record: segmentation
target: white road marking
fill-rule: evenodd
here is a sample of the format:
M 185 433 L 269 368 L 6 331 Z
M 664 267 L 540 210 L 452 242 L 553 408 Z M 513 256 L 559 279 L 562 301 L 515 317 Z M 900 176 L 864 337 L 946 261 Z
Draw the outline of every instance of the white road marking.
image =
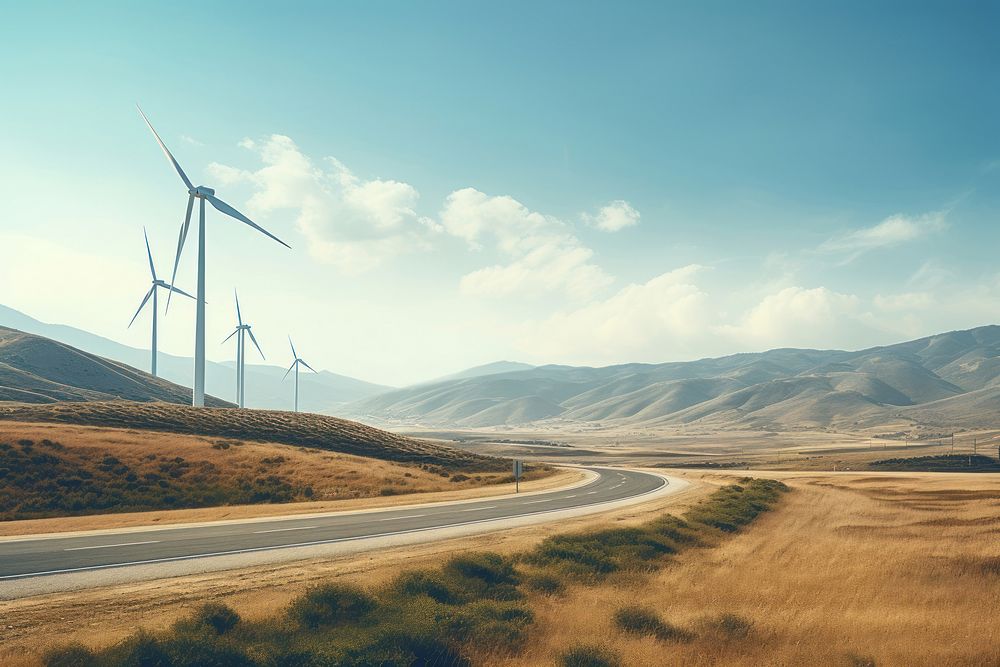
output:
M 460 510 L 461 512 L 482 511 L 480 510 L 492 509 L 496 507 L 497 506 L 485 506 L 483 507 L 479 507 Z
M 384 521 L 399 520 L 413 518 L 418 518 L 426 516 L 425 514 L 421 514 L 417 515 L 411 515 L 396 517 L 389 517 L 378 520 L 380 521 Z
M 84 550 L 97 549 L 119 547 L 149 544 L 158 543 L 160 540 L 153 540 L 149 541 L 146 541 L 112 544 L 67 548 L 63 551 L 69 551 Z
M 566 499 L 568 499 L 577 497 L 576 494 L 571 495 L 565 496 L 563 497 Z
M 541 500 L 531 501 L 524 503 L 527 504 L 534 504 L 548 502 L 550 502 L 554 499 L 545 499 Z
M 254 531 L 254 534 L 259 534 L 281 532 L 301 530 L 311 529 L 318 528 L 318 526 L 305 526 L 301 527 L 296 527 L 273 529 L 257 531 Z
M 598 493 L 597 491 L 592 491 L 590 492 L 589 492 L 585 495 L 592 495 Z

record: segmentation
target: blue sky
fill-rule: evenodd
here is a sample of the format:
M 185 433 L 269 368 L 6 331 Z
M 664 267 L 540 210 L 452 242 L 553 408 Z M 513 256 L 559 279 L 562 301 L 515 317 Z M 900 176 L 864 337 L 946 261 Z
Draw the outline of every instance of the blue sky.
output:
M 859 347 L 997 321 L 1000 279 L 994 259 L 1000 206 L 1000 48 L 994 34 L 1000 19 L 999 3 L 488 3 L 482 2 L 182 3 L 24 3 L 6 8 L 0 35 L 0 68 L 6 93 L 0 109 L 0 188 L 8 207 L 0 223 L 0 301 L 46 320 L 75 325 L 140 347 L 146 342 L 148 319 L 124 329 L 145 289 L 141 226 L 148 226 L 161 273 L 167 273 L 186 196 L 134 110 L 138 101 L 189 174 L 293 245 L 290 253 L 222 216 L 209 216 L 209 355 L 231 359 L 234 350 L 212 344 L 232 327 L 231 289 L 236 286 L 271 362 L 285 362 L 287 332 L 314 365 L 380 382 L 403 384 L 500 358 L 580 364 L 673 360 L 782 346 Z M 192 309 L 181 307 L 162 320 L 162 350 L 190 355 Z M 177 285 L 193 290 L 193 245 L 184 256 Z

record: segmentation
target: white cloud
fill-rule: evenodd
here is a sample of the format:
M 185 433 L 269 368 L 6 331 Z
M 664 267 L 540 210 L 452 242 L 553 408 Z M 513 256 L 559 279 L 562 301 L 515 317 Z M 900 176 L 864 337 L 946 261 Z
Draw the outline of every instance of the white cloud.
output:
M 615 200 L 599 209 L 596 215 L 583 214 L 583 219 L 588 224 L 601 230 L 609 232 L 616 232 L 627 227 L 637 225 L 641 214 L 626 201 L 622 200 Z
M 246 181 L 257 188 L 248 205 L 252 211 L 263 214 L 282 209 L 297 210 L 297 226 L 309 242 L 309 249 L 314 256 L 352 272 L 373 268 L 388 258 L 426 244 L 422 236 L 435 227 L 434 223 L 418 216 L 415 209 L 420 194 L 409 184 L 395 180 L 361 179 L 336 158 L 328 157 L 317 163 L 303 153 L 288 136 L 274 135 L 258 142 L 245 138 L 239 145 L 257 153 L 265 166 L 256 171 L 247 171 L 216 163 L 210 164 L 208 169 L 215 179 L 227 184 Z
M 531 210 L 510 196 L 489 196 L 473 188 L 464 188 L 449 195 L 439 218 L 444 231 L 466 241 L 472 248 L 481 249 L 487 241 L 493 241 L 497 249 L 509 261 L 474 271 L 462 277 L 460 285 L 463 294 L 477 296 L 506 296 L 518 293 L 549 292 L 562 292 L 574 298 L 586 298 L 612 283 L 614 279 L 592 262 L 593 251 L 582 244 L 560 220 Z
M 540 359 L 569 363 L 609 363 L 625 360 L 661 360 L 678 358 L 702 347 L 702 337 L 711 321 L 707 296 L 692 280 L 703 267 L 690 265 L 660 275 L 642 284 L 630 284 L 606 300 L 594 302 L 575 310 L 560 312 L 544 320 L 525 324 L 518 333 L 518 342 L 524 352 Z
M 876 307 L 882 310 L 889 311 L 903 311 L 924 310 L 931 306 L 934 302 L 933 296 L 926 292 L 908 292 L 904 293 L 884 295 L 879 294 L 874 297 L 873 302 Z
M 852 259 L 867 251 L 881 248 L 890 247 L 921 238 L 935 232 L 943 231 L 947 226 L 944 212 L 935 212 L 920 216 L 912 217 L 899 214 L 889 217 L 874 226 L 860 229 L 829 239 L 820 246 L 820 251 L 835 253 L 848 252 Z

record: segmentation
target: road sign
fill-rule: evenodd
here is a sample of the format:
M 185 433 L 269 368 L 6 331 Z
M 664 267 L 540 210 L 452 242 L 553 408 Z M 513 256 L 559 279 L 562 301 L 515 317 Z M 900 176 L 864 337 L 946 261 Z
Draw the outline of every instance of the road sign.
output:
M 513 474 L 515 478 L 515 493 L 519 492 L 519 480 L 523 473 L 523 462 L 519 460 L 513 460 Z

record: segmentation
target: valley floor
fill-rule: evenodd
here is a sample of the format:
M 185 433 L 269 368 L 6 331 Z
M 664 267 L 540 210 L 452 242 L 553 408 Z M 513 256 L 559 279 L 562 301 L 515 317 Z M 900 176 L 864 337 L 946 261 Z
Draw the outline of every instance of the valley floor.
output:
M 139 627 L 161 630 L 205 599 L 224 600 L 249 619 L 270 616 L 309 585 L 328 580 L 376 585 L 393 577 L 400 569 L 435 565 L 459 551 L 489 550 L 514 554 L 555 533 L 589 526 L 634 525 L 666 512 L 678 513 L 741 475 L 779 478 L 793 488 L 774 509 L 745 530 L 711 548 L 686 550 L 655 573 L 618 575 L 597 586 L 573 585 L 560 595 L 531 594 L 527 601 L 537 618 L 520 653 L 480 656 L 482 664 L 525 665 L 550 664 L 581 639 L 595 641 L 627 665 L 1000 665 L 1000 633 L 992 616 L 1000 605 L 1000 474 L 761 472 L 722 473 L 686 471 L 678 474 L 696 483 L 685 493 L 600 516 L 352 557 L 305 562 L 0 603 L 0 660 L 5 664 L 35 665 L 45 637 L 82 641 L 94 647 L 114 642 Z M 613 624 L 611 615 L 625 604 L 640 604 L 656 610 L 668 622 L 694 633 L 693 641 L 677 642 L 622 634 Z M 727 613 L 739 621 L 719 624 Z

